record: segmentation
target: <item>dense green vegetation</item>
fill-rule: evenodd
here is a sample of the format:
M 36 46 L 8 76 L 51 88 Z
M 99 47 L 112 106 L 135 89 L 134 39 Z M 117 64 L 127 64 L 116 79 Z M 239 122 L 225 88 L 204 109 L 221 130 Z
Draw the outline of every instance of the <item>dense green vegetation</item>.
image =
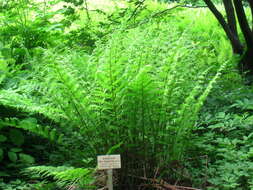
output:
M 0 190 L 48 190 L 67 189 L 71 190 L 104 189 L 106 178 L 105 173 L 96 169 L 97 155 L 112 154 L 122 154 L 122 168 L 114 172 L 114 189 L 167 189 L 171 190 L 188 189 L 227 190 L 253 190 L 253 184 L 253 98 L 252 87 L 238 68 L 241 56 L 233 54 L 233 48 L 226 34 L 212 13 L 200 2 L 201 7 L 191 8 L 170 2 L 141 1 L 79 0 L 0 0 Z M 238 30 L 239 39 L 244 43 L 242 31 Z M 245 3 L 247 16 L 251 18 L 250 10 Z M 199 1 L 190 1 L 194 6 Z M 224 13 L 221 5 L 216 6 Z

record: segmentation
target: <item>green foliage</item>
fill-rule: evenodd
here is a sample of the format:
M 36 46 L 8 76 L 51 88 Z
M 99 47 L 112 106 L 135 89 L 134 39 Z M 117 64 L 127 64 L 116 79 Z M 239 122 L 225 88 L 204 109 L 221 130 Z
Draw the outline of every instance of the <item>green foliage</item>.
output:
M 122 144 L 116 151 L 124 156 L 126 166 L 135 164 L 136 160 L 140 160 L 139 164 L 144 167 L 148 176 L 153 176 L 152 168 L 157 167 L 163 168 L 174 162 L 181 162 L 187 157 L 186 152 L 192 145 L 189 141 L 192 137 L 192 131 L 195 127 L 199 112 L 209 94 L 215 86 L 223 72 L 229 71 L 229 65 L 233 63 L 232 55 L 225 53 L 231 49 L 223 36 L 218 35 L 215 40 L 210 40 L 206 34 L 201 34 L 205 27 L 204 22 L 211 23 L 212 19 L 200 16 L 204 10 L 199 10 L 199 22 L 191 21 L 190 17 L 174 25 L 175 21 L 170 21 L 166 18 L 159 20 L 154 19 L 145 24 L 125 31 L 125 25 L 119 30 L 110 35 L 108 43 L 104 44 L 98 44 L 92 55 L 87 55 L 80 51 L 67 50 L 63 51 L 53 50 L 45 50 L 41 56 L 30 59 L 31 71 L 28 78 L 16 90 L 33 98 L 40 104 L 47 104 L 48 113 L 44 114 L 56 121 L 60 121 L 60 128 L 68 133 L 64 143 L 67 150 L 71 149 L 76 154 L 68 155 L 74 159 L 75 155 L 81 157 L 94 157 L 98 154 L 106 154 L 114 145 Z M 29 91 L 25 90 L 24 86 L 32 87 L 33 83 L 37 86 L 36 97 Z M 169 170 L 160 173 L 160 177 L 169 176 L 173 178 Z M 219 30 L 213 30 L 209 28 L 214 37 L 222 32 Z M 194 14 L 184 10 L 180 14 L 176 13 L 178 17 L 188 14 Z M 121 170 L 136 173 L 135 168 L 124 168 Z M 80 160 L 74 163 L 80 166 Z M 81 151 L 85 147 L 85 154 Z M 129 153 L 132 157 L 128 158 Z M 199 44 L 203 40 L 203 44 Z
M 214 91 L 208 99 L 206 105 L 203 109 L 198 126 L 195 131 L 196 133 L 193 139 L 194 143 L 196 149 L 192 149 L 193 152 L 202 152 L 202 156 L 206 155 L 205 160 L 201 159 L 192 163 L 203 166 L 195 170 L 190 167 L 190 171 L 192 174 L 192 178 L 200 178 L 199 182 L 195 181 L 196 185 L 200 186 L 200 184 L 208 189 L 240 189 L 247 190 L 252 188 L 252 157 L 251 148 L 252 144 L 250 139 L 252 138 L 251 121 L 252 123 L 252 112 L 250 108 L 250 103 L 252 99 L 252 87 L 243 87 L 242 84 L 240 89 L 233 83 L 227 81 L 231 86 L 224 88 L 216 87 L 216 91 Z M 205 185 L 202 181 L 206 181 Z M 250 109 L 245 109 L 247 107 Z
M 65 166 L 54 167 L 52 166 L 38 166 L 34 167 L 30 167 L 28 168 L 23 172 L 29 174 L 30 176 L 33 175 L 37 176 L 37 174 L 43 178 L 52 177 L 56 180 L 57 185 L 61 187 L 66 187 L 66 186 L 70 188 L 72 187 L 93 189 L 92 183 L 94 182 L 94 178 L 92 174 L 94 170 L 83 168 L 76 168 Z
M 18 190 L 31 189 L 31 186 L 25 183 L 25 182 L 18 179 L 16 180 L 14 180 L 9 183 L 4 183 L 4 182 L 0 180 L 0 187 L 1 189 L 10 190 Z
M 70 7 L 61 7 L 59 10 L 51 7 L 57 7 L 59 1 L 45 1 L 23 0 L 16 0 L 9 2 L 5 1 L 0 5 L 5 11 L 1 12 L 0 17 L 1 15 L 0 30 L 0 42 L 0 51 L 5 52 L 3 55 L 5 57 L 14 59 L 16 64 L 21 64 L 27 61 L 33 54 L 33 49 L 39 47 L 46 48 L 52 46 L 61 46 L 64 29 L 70 26 L 72 22 L 78 18 L 74 14 L 67 11 Z M 57 19 L 57 17 L 64 17 L 61 19 Z
M 24 137 L 22 133 L 18 130 L 14 129 L 11 129 L 9 135 L 10 139 L 12 142 L 14 144 L 18 146 L 21 146 L 24 142 Z
M 7 118 L 4 120 L 0 120 L 0 126 L 4 127 L 5 126 L 13 127 L 22 129 L 35 134 L 43 137 L 48 139 L 53 142 L 57 142 L 60 143 L 61 141 L 62 135 L 58 135 L 56 129 L 50 129 L 50 127 L 48 126 L 42 126 L 38 124 L 36 119 L 34 118 L 27 118 L 20 120 L 22 119 L 14 118 Z M 24 137 L 22 133 L 18 130 L 14 129 L 11 129 L 10 132 L 10 139 L 13 143 L 14 144 L 18 146 L 22 145 L 24 142 Z

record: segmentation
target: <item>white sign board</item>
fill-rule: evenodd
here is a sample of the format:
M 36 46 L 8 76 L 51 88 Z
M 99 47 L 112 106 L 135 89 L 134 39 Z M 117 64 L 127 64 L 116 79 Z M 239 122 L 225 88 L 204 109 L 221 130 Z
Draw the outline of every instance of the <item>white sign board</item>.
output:
M 98 165 L 98 169 L 101 170 L 113 169 L 117 169 L 121 168 L 121 159 L 120 155 L 102 155 L 97 157 Z

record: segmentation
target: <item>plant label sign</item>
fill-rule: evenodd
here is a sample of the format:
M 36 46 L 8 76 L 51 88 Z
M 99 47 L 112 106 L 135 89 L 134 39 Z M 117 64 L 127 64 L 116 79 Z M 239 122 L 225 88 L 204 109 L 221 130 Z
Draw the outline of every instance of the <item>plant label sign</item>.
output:
M 97 157 L 98 167 L 99 170 L 118 169 L 121 168 L 121 159 L 120 155 L 102 155 Z

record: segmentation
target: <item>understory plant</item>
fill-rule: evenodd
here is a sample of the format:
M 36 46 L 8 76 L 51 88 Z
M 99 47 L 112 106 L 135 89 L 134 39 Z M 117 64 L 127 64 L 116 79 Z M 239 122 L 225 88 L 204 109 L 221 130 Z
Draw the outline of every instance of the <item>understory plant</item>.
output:
M 246 86 L 237 89 L 235 83 L 221 90 L 221 82 L 207 100 L 206 106 L 202 108 L 203 111 L 200 116 L 192 141 L 194 141 L 194 145 L 191 150 L 192 156 L 195 160 L 187 161 L 192 164 L 187 166 L 191 174 L 187 177 L 198 180 L 193 180 L 196 185 L 197 186 L 212 190 L 216 189 L 225 190 L 239 189 L 242 190 L 248 190 L 252 189 L 252 176 L 253 172 L 252 151 L 252 129 L 251 125 L 252 121 L 252 87 Z M 200 166 L 198 169 L 193 166 L 197 164 Z M 220 97 L 216 95 L 220 93 Z M 198 155 L 200 151 L 202 154 Z

